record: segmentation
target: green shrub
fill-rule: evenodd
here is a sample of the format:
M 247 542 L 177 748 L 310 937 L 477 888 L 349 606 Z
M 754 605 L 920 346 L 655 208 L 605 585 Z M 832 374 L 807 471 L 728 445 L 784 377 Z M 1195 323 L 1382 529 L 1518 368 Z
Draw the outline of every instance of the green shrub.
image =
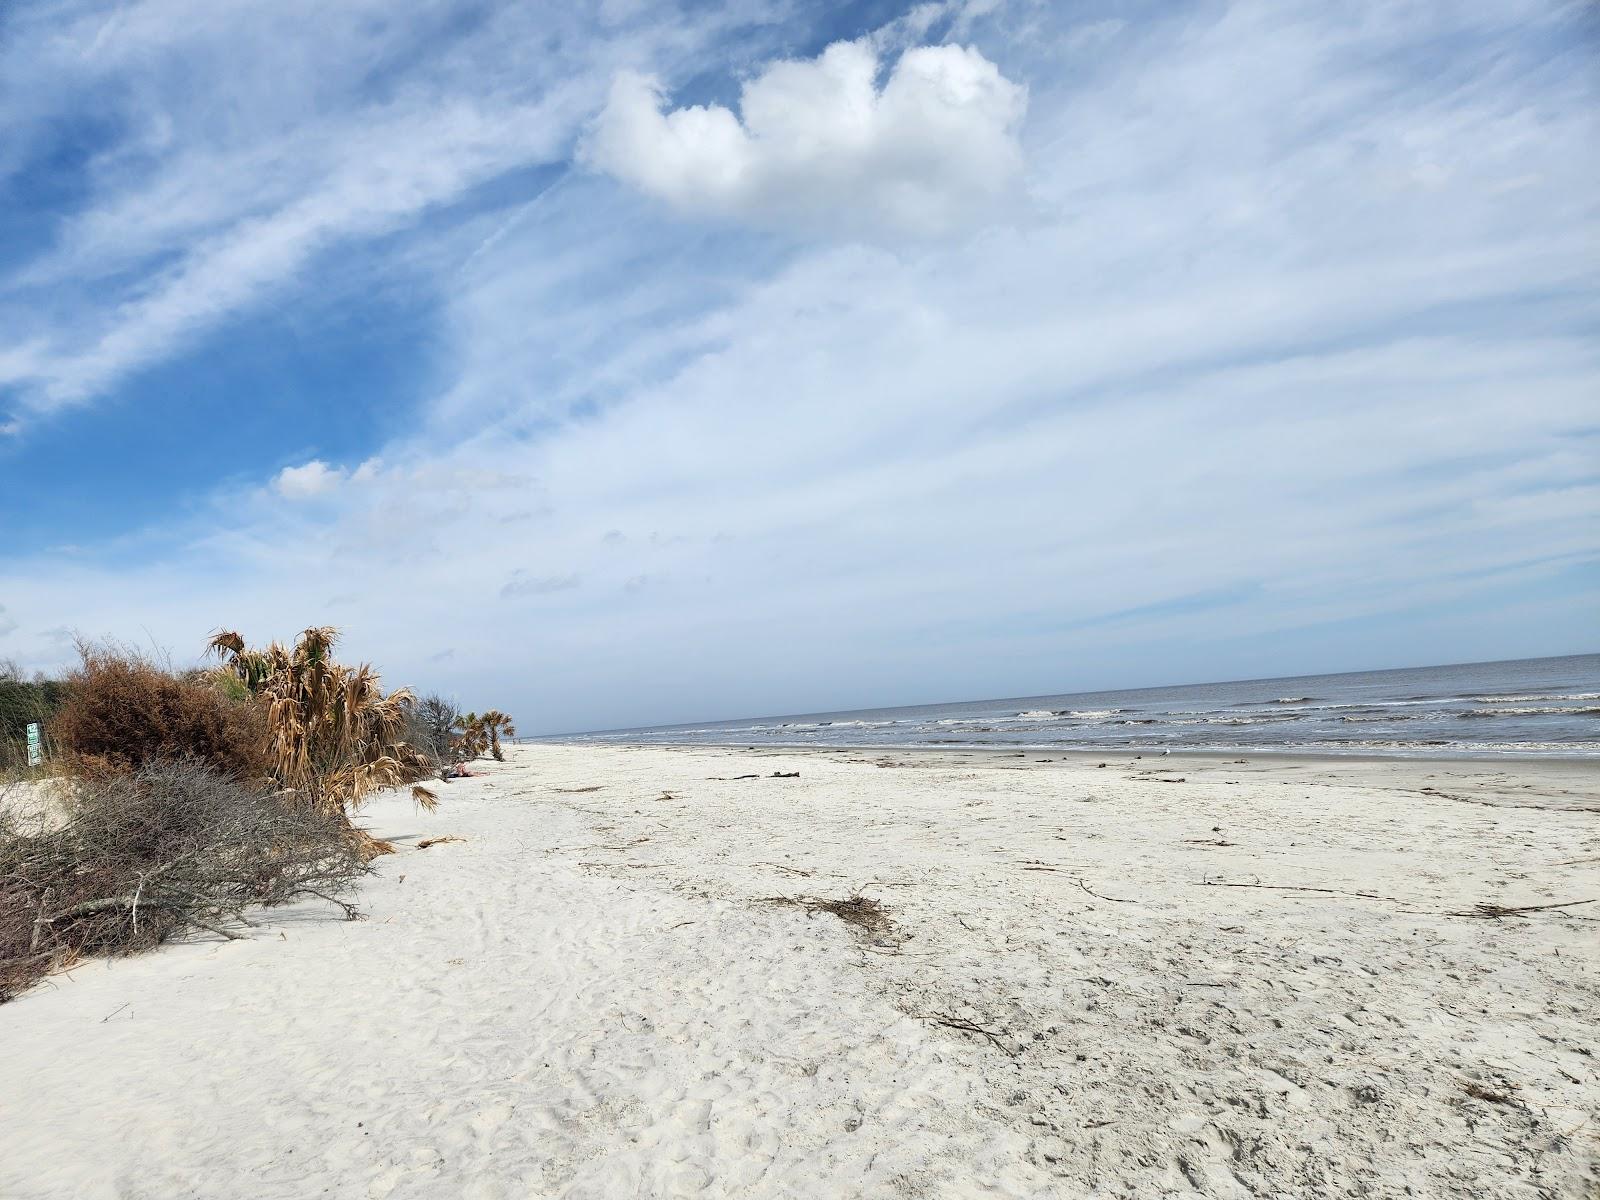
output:
M 26 728 L 31 723 L 38 723 L 43 727 L 47 726 L 64 699 L 65 689 L 63 682 L 38 678 L 31 681 L 23 679 L 13 664 L 0 661 L 0 770 L 26 765 Z

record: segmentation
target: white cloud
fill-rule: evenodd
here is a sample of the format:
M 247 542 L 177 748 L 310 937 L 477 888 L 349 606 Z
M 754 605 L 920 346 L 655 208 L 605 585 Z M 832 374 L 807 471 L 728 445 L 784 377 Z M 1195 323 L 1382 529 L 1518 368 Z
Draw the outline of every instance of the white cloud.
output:
M 272 486 L 278 495 L 291 500 L 309 499 L 324 495 L 332 491 L 347 478 L 347 474 L 342 468 L 335 468 L 320 460 L 312 460 L 298 467 L 284 467 L 274 478 Z
M 1022 165 L 1016 132 L 1026 106 L 1026 89 L 1006 78 L 979 50 L 952 45 L 918 47 L 904 51 L 879 89 L 880 59 L 870 39 L 832 44 L 814 60 L 774 62 L 742 87 L 739 116 L 721 105 L 695 106 L 663 112 L 663 90 L 657 79 L 632 73 L 620 75 L 583 149 L 587 161 L 687 214 L 731 217 L 762 226 L 925 236 L 948 232 L 980 216 L 1008 191 Z

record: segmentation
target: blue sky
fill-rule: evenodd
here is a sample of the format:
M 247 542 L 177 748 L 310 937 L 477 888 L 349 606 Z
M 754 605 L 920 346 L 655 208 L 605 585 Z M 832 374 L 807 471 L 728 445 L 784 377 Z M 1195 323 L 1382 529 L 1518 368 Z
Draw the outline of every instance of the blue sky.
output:
M 45 670 L 70 660 L 73 632 L 157 643 L 185 662 L 220 625 L 260 640 L 331 622 L 390 678 L 516 712 L 529 732 L 1594 650 L 1599 641 L 1600 409 L 1595 30 L 1581 3 L 1041 3 L 995 0 L 900 5 L 348 3 L 60 2 L 8 5 L 0 34 L 0 655 Z

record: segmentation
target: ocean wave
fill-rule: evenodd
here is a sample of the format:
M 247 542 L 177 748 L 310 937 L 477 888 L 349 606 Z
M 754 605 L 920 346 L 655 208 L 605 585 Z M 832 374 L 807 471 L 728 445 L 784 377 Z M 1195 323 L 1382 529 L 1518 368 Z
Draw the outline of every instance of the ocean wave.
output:
M 1289 724 L 1300 719 L 1292 716 L 1264 715 L 1260 716 L 1223 716 L 1201 717 L 1170 721 L 1164 723 L 1172 726 L 1209 725 L 1245 726 L 1275 724 Z M 1117 722 L 1122 724 L 1141 723 L 1139 722 Z
M 1261 747 L 1262 752 L 1273 749 L 1364 750 L 1392 751 L 1401 750 L 1423 750 L 1436 752 L 1442 749 L 1452 753 L 1491 754 L 1550 753 L 1593 755 L 1600 752 L 1600 741 L 1587 740 L 1566 742 L 1545 741 L 1492 742 L 1443 739 L 1417 740 L 1391 739 L 1325 739 L 1288 744 L 1278 747 Z
M 1600 714 L 1600 707 L 1588 706 L 1566 706 L 1562 707 L 1498 707 L 1473 710 L 1459 714 L 1462 718 L 1490 718 L 1506 716 L 1545 716 L 1590 715 Z
M 1575 694 L 1540 694 L 1474 697 L 1476 702 L 1486 704 L 1549 701 L 1577 701 L 1600 700 L 1600 693 L 1577 693 Z
M 1322 702 L 1293 705 L 1280 701 L 1269 702 L 1284 705 L 1279 711 L 1310 713 L 1329 712 L 1349 710 L 1364 710 L 1383 711 L 1395 708 L 1427 705 L 1437 707 L 1480 702 L 1477 698 L 1462 696 L 1418 699 L 1350 701 L 1346 702 Z
M 1304 704 L 1311 703 L 1315 698 L 1307 696 L 1299 697 L 1285 697 L 1273 699 L 1270 703 L 1279 704 Z
M 1339 722 L 1350 723 L 1385 723 L 1435 719 L 1436 714 L 1396 714 L 1358 715 L 1350 714 L 1336 718 Z

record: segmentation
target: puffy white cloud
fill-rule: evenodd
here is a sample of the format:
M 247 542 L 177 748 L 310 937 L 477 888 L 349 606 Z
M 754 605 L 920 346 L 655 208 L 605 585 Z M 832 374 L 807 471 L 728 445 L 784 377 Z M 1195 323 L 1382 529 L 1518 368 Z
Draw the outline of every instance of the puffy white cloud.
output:
M 651 76 L 620 74 L 582 152 L 589 163 L 689 214 L 731 217 L 764 226 L 923 236 L 948 232 L 979 217 L 1006 193 L 1022 166 L 1017 131 L 1026 106 L 1026 89 L 1006 78 L 979 50 L 952 45 L 914 47 L 902 54 L 879 89 L 880 56 L 869 39 L 832 44 L 816 59 L 773 63 L 742 87 L 739 116 L 719 105 L 686 107 L 664 112 L 661 84 Z
M 320 460 L 312 460 L 298 467 L 285 467 L 274 477 L 272 487 L 282 497 L 293 500 L 314 498 L 330 492 L 348 477 L 344 469 L 332 467 Z

